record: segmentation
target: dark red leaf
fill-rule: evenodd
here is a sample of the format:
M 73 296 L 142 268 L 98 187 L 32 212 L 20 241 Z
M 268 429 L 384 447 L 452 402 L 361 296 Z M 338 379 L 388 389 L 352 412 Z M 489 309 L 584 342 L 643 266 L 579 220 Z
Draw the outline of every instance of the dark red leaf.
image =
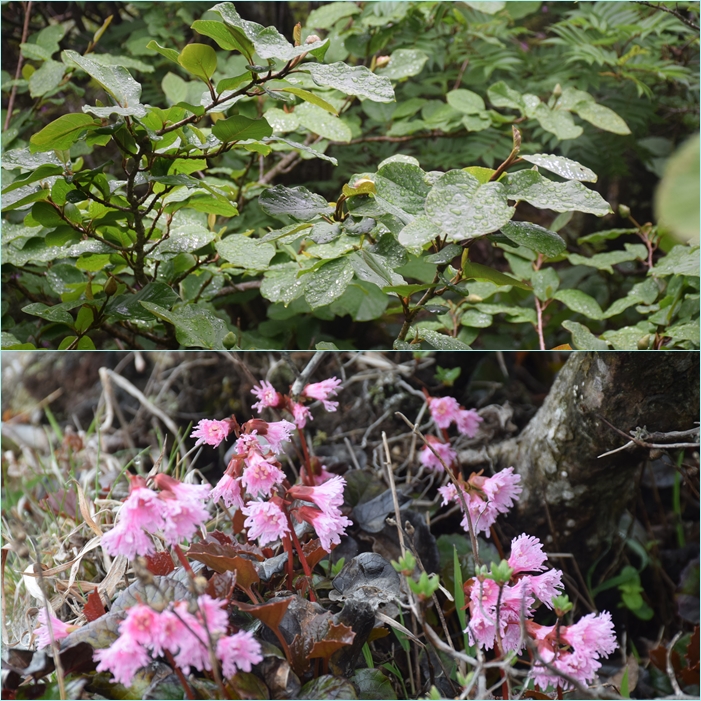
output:
M 87 601 L 84 607 L 83 612 L 88 622 L 91 622 L 99 618 L 104 615 L 106 611 L 99 594 L 96 590 L 94 590 L 88 594 Z
M 311 658 L 319 658 L 327 659 L 335 652 L 342 647 L 352 644 L 355 637 L 355 633 L 350 627 L 343 624 L 335 624 L 331 622 L 323 639 L 318 641 L 314 642 L 308 656 Z
M 146 556 L 148 570 L 155 575 L 166 576 L 175 569 L 171 554 L 166 551 L 160 551 L 154 554 Z
M 232 572 L 228 571 L 223 573 L 215 573 L 210 579 L 207 585 L 207 594 L 214 598 L 228 600 L 231 598 L 236 581 L 236 574 Z
M 304 555 L 309 565 L 312 570 L 324 557 L 328 556 L 328 552 L 321 547 L 319 539 L 314 539 L 304 544 L 303 549 Z
M 256 605 L 252 605 L 237 601 L 232 603 L 242 610 L 252 615 L 263 623 L 275 632 L 279 632 L 279 626 L 287 610 L 294 597 L 289 597 L 282 600 L 270 603 Z
M 201 562 L 219 574 L 227 571 L 236 573 L 236 584 L 245 590 L 250 588 L 252 584 L 258 583 L 260 579 L 252 560 L 237 554 L 236 548 L 230 545 L 222 545 L 217 542 L 202 542 L 193 544 L 186 554 L 189 558 Z

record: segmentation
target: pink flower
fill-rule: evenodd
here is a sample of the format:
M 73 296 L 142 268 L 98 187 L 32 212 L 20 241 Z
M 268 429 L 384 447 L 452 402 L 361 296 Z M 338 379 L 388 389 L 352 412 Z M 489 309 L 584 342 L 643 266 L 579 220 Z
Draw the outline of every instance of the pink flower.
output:
M 158 640 L 160 633 L 160 614 L 150 607 L 143 604 L 136 604 L 128 610 L 126 618 L 120 623 L 119 628 L 121 636 L 129 638 L 135 645 L 148 646 L 153 646 L 154 640 Z
M 176 652 L 183 634 L 184 625 L 177 615 L 170 610 L 166 609 L 159 614 L 158 626 L 155 630 L 151 642 L 153 656 L 156 657 L 163 655 L 165 650 Z
M 522 493 L 522 488 L 519 483 L 521 480 L 521 476 L 513 473 L 514 468 L 510 467 L 502 470 L 493 476 L 488 478 L 482 476 L 473 478 L 470 481 L 482 490 L 490 501 L 494 504 L 497 512 L 504 514 L 510 509 L 517 498 Z
M 163 525 L 161 529 L 166 540 L 171 546 L 185 539 L 190 540 L 197 530 L 209 517 L 209 513 L 205 505 L 212 487 L 207 484 L 197 485 L 182 483 L 162 473 L 155 476 L 154 480 L 161 490 L 160 496 L 163 506 Z
M 150 659 L 146 649 L 132 641 L 128 636 L 120 636 L 109 648 L 95 650 L 92 657 L 98 661 L 97 671 L 110 671 L 113 675 L 115 681 L 129 688 L 137 671 L 148 664 Z
M 448 396 L 446 397 L 430 397 L 428 400 L 429 409 L 432 417 L 437 427 L 443 429 L 447 429 L 452 422 L 457 422 L 460 409 L 460 404 L 452 397 Z
M 345 479 L 339 476 L 333 476 L 329 480 L 318 486 L 310 487 L 299 485 L 295 485 L 287 491 L 288 495 L 293 498 L 311 502 L 320 508 L 322 512 L 331 515 L 336 515 L 340 506 L 343 504 L 343 494 L 346 483 Z
M 40 625 L 34 632 L 37 637 L 37 650 L 51 645 L 51 638 L 49 632 L 45 608 L 41 608 L 38 613 L 37 618 Z M 69 633 L 76 629 L 76 626 L 66 624 L 52 614 L 49 614 L 49 619 L 51 623 L 54 640 L 61 640 L 68 636 Z
M 106 553 L 112 556 L 124 555 L 127 559 L 132 560 L 138 555 L 147 555 L 152 554 L 155 550 L 152 540 L 141 528 L 131 526 L 127 521 L 123 519 L 111 530 L 102 536 L 101 543 Z
M 248 516 L 243 525 L 249 529 L 248 534 L 249 540 L 258 539 L 259 545 L 263 546 L 267 543 L 276 541 L 290 532 L 286 515 L 274 501 L 251 501 L 241 511 Z
M 228 508 L 235 507 L 241 509 L 244 505 L 240 481 L 240 478 L 234 478 L 227 474 L 224 474 L 217 484 L 210 492 L 210 498 L 215 502 L 221 498 Z
M 201 507 L 208 497 L 211 487 L 209 484 L 190 484 L 178 481 L 160 472 L 154 479 L 155 484 L 164 492 L 168 491 L 172 492 L 179 502 L 190 505 L 195 508 Z
M 235 675 L 237 671 L 250 672 L 252 667 L 263 660 L 260 644 L 255 639 L 252 633 L 247 631 L 241 631 L 233 635 L 221 638 L 217 641 L 216 652 L 217 656 L 222 662 L 222 670 L 225 678 L 229 678 Z
M 457 496 L 457 490 L 454 484 L 451 482 L 446 485 L 437 489 L 443 498 L 442 503 L 443 507 L 452 501 L 459 503 Z M 466 494 L 463 489 L 466 498 L 468 498 Z
M 523 534 L 512 540 L 511 547 L 511 554 L 508 560 L 509 567 L 516 573 L 541 571 L 546 569 L 543 564 L 546 561 L 547 557 L 543 551 L 542 546 L 538 538 Z
M 292 402 L 292 411 L 295 424 L 298 429 L 305 428 L 307 420 L 312 420 L 311 411 L 306 407 L 299 403 Z
M 130 528 L 143 528 L 152 533 L 159 529 L 162 523 L 162 507 L 157 493 L 145 487 L 134 487 L 136 482 L 132 481 L 132 487 L 129 495 L 119 513 L 119 520 L 124 523 Z
M 311 398 L 322 401 L 325 409 L 330 412 L 335 412 L 338 407 L 338 402 L 330 401 L 327 399 L 332 396 L 336 396 L 337 389 L 341 384 L 341 380 L 335 377 L 332 377 L 321 382 L 307 385 L 302 391 L 302 395 Z
M 260 445 L 258 438 L 257 432 L 255 430 L 248 434 L 241 434 L 235 445 L 236 452 L 240 455 L 245 455 L 252 447 L 255 449 L 259 449 Z
M 457 454 L 452 448 L 449 443 L 444 443 L 434 436 L 427 436 L 426 439 L 430 444 L 438 455 L 442 459 L 443 463 L 441 461 L 427 445 L 419 453 L 419 462 L 426 467 L 440 472 L 444 472 L 444 463 L 449 467 L 453 462 L 457 460 Z
M 275 465 L 267 461 L 258 453 L 252 451 L 246 459 L 246 466 L 241 479 L 242 483 L 250 494 L 254 496 L 261 494 L 266 496 L 270 496 L 272 488 L 276 485 L 282 483 L 285 478 L 285 473 Z
M 254 394 L 259 401 L 251 406 L 259 413 L 261 413 L 264 408 L 269 407 L 279 407 L 282 397 L 274 388 L 270 382 L 262 381 L 259 387 L 258 386 L 254 386 L 250 393 Z
M 340 544 L 340 536 L 345 534 L 345 528 L 352 525 L 352 521 L 343 516 L 340 512 L 334 513 L 325 513 L 312 507 L 304 506 L 294 510 L 295 517 L 299 520 L 303 520 L 311 524 L 314 528 L 320 541 L 322 547 L 325 551 L 330 552 L 332 544 Z
M 189 674 L 191 666 L 199 670 L 211 670 L 211 662 L 207 644 L 208 638 L 206 630 L 200 621 L 188 611 L 188 606 L 186 602 L 180 602 L 175 605 L 175 611 L 182 621 L 182 625 L 178 630 L 178 637 L 170 641 L 166 648 L 173 652 L 176 645 L 179 649 L 175 657 L 175 661 L 185 674 Z
M 288 441 L 293 430 L 295 430 L 295 425 L 289 421 L 281 420 L 282 421 L 268 423 L 266 431 L 264 435 L 270 446 L 270 450 L 276 454 L 280 454 L 282 443 Z
M 525 575 L 519 582 L 524 591 L 531 593 L 539 600 L 549 608 L 552 609 L 552 599 L 562 593 L 563 586 L 562 581 L 562 573 L 560 570 L 552 569 L 537 575 Z
M 618 647 L 610 612 L 604 611 L 599 614 L 588 614 L 571 626 L 565 628 L 561 633 L 562 638 L 579 652 L 597 657 L 604 655 L 610 655 Z
M 469 410 L 461 409 L 458 413 L 456 421 L 458 432 L 471 438 L 476 435 L 479 425 L 484 419 L 474 410 Z
M 228 615 L 224 609 L 226 605 L 226 601 L 213 598 L 206 594 L 198 597 L 198 615 L 202 620 L 211 634 L 225 634 L 228 626 Z
M 326 482 L 334 477 L 334 473 L 329 472 L 324 465 L 321 465 L 319 472 L 314 474 L 312 479 L 315 485 L 320 485 Z
M 197 438 L 196 446 L 205 443 L 216 448 L 227 437 L 231 429 L 231 423 L 227 420 L 215 420 L 201 419 L 191 434 L 189 438 Z

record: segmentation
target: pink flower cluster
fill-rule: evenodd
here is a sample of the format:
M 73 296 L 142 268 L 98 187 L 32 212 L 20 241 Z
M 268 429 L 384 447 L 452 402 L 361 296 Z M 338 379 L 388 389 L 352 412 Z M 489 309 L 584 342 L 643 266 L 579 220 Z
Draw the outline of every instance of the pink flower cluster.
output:
M 445 397 L 429 397 L 428 402 L 430 413 L 437 427 L 442 429 L 446 429 L 454 422 L 457 428 L 460 433 L 471 437 L 475 436 L 478 428 L 483 419 L 475 410 L 467 410 L 460 406 L 457 401 L 452 397 L 449 396 Z
M 514 539 L 508 565 L 513 571 L 511 582 L 504 585 L 500 598 L 498 584 L 492 579 L 477 578 L 470 591 L 469 609 L 471 614 L 467 629 L 472 644 L 476 643 L 484 649 L 490 649 L 497 638 L 496 608 L 499 601 L 499 636 L 503 650 L 521 651 L 522 647 L 520 624 L 521 613 L 526 618 L 532 617 L 534 611 L 533 607 L 537 598 L 550 609 L 553 597 L 558 596 L 562 587 L 562 573 L 558 570 L 547 570 L 543 564 L 547 558 L 538 539 L 524 534 Z M 543 574 L 527 574 L 540 571 Z
M 457 460 L 457 454 L 449 443 L 445 443 L 435 436 L 427 435 L 426 440 L 431 446 L 427 445 L 419 452 L 419 460 L 422 465 L 438 472 L 444 472 L 444 464 L 449 467 Z
M 139 555 L 150 555 L 155 551 L 151 536 L 160 531 L 165 541 L 172 546 L 186 539 L 191 539 L 201 525 L 208 519 L 209 515 L 204 503 L 210 491 L 210 485 L 192 485 L 182 483 L 164 474 L 158 474 L 153 480 L 161 491 L 157 493 L 148 488 L 145 480 L 138 476 L 129 475 L 131 483 L 129 496 L 120 509 L 115 527 L 103 535 L 102 544 L 106 552 L 111 556 L 124 555 L 130 560 Z
M 598 614 L 588 614 L 571 626 L 542 626 L 531 621 L 526 622 L 527 631 L 535 641 L 539 656 L 546 662 L 585 685 L 595 680 L 597 671 L 601 665 L 599 658 L 610 654 L 618 647 L 610 612 L 604 611 Z M 532 671 L 534 680 L 543 690 L 550 685 L 570 689 L 571 684 L 536 660 L 533 664 Z
M 461 488 L 463 499 L 459 497 L 457 489 L 453 483 L 447 485 L 438 489 L 443 498 L 442 504 L 445 505 L 452 501 L 460 505 L 463 510 L 463 500 L 469 512 L 475 534 L 482 533 L 488 534 L 498 515 L 506 513 L 513 505 L 516 498 L 520 495 L 522 488 L 519 483 L 521 479 L 520 475 L 514 474 L 513 467 L 509 467 L 490 477 L 485 477 L 480 474 L 472 474 L 465 486 Z M 465 530 L 469 532 L 468 518 L 464 516 L 461 524 Z
M 211 670 L 211 660 L 208 646 L 210 637 L 214 643 L 216 657 L 220 660 L 224 677 L 231 677 L 239 670 L 250 672 L 252 666 L 262 660 L 261 647 L 250 632 L 240 632 L 227 636 L 228 617 L 224 607 L 226 602 L 203 595 L 197 598 L 196 613 L 190 612 L 187 602 L 178 602 L 172 607 L 159 612 L 143 604 L 138 604 L 129 609 L 126 617 L 119 625 L 120 636 L 109 648 L 96 650 L 93 657 L 98 662 L 97 671 L 110 671 L 116 681 L 126 686 L 130 686 L 137 671 L 148 664 L 151 658 L 163 655 L 166 651 L 172 654 L 177 665 L 187 675 L 192 667 L 199 670 Z
M 259 413 L 266 407 L 287 409 L 292 415 L 298 429 L 305 428 L 307 420 L 313 419 L 311 413 L 307 407 L 302 404 L 282 395 L 275 390 L 271 383 L 263 380 L 259 386 L 255 386 L 251 391 L 259 401 L 251 406 Z M 331 401 L 330 397 L 336 396 L 338 388 L 341 384 L 341 380 L 333 377 L 318 383 L 306 385 L 302 391 L 301 396 L 306 398 L 315 399 L 322 402 L 326 411 L 335 412 L 338 407 L 338 402 Z
M 305 521 L 314 527 L 323 549 L 330 553 L 332 544 L 340 544 L 340 536 L 345 534 L 345 527 L 352 525 L 352 521 L 341 514 L 340 507 L 343 502 L 343 493 L 346 482 L 341 476 L 335 476 L 322 484 L 314 487 L 297 485 L 288 490 L 288 497 L 314 503 L 318 509 L 311 506 L 301 506 L 293 511 L 296 518 L 301 521 Z

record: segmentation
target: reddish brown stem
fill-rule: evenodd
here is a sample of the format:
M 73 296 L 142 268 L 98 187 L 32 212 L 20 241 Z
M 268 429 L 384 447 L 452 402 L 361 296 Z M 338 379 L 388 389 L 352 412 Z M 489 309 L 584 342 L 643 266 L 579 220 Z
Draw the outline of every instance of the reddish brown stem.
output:
M 169 663 L 174 670 L 184 688 L 185 693 L 188 699 L 192 700 L 197 699 L 193 691 L 181 669 L 179 668 L 174 659 L 172 653 L 168 650 L 164 651 Z
M 17 89 L 17 82 L 21 75 L 21 71 L 23 63 L 23 56 L 20 50 L 14 81 L 8 102 L 6 117 L 3 130 L 7 131 L 9 127 L 12 116 Z M 23 29 L 21 40 L 21 44 L 26 43 L 28 34 L 29 23 L 30 19 L 32 2 L 30 1 L 25 4 L 25 13 Z
M 312 468 L 307 445 L 302 429 L 298 429 L 298 434 L 303 453 L 305 466 L 304 475 L 305 473 L 305 479 L 308 483 L 307 486 L 314 486 L 314 482 L 313 480 L 314 474 Z
M 179 545 L 176 544 L 174 547 L 175 554 L 182 565 L 191 577 L 196 576 L 190 564 L 181 549 Z
M 291 522 L 289 515 L 288 516 L 288 522 L 290 526 L 292 538 L 296 549 L 305 574 L 309 580 L 309 589 L 310 599 L 313 603 L 317 601 L 314 591 L 312 588 L 312 572 L 304 554 L 303 549 L 297 537 Z

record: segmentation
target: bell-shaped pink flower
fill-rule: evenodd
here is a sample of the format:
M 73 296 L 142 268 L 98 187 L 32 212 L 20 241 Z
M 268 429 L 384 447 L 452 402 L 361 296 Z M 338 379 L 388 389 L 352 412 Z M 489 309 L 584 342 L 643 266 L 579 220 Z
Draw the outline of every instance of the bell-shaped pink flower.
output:
M 295 424 L 298 429 L 305 428 L 307 420 L 312 420 L 312 416 L 310 410 L 300 403 L 292 402 L 292 411 Z
M 210 497 L 214 503 L 222 499 L 228 508 L 243 508 L 244 504 L 241 487 L 240 478 L 235 478 L 225 473 L 210 493 Z
M 288 496 L 293 498 L 311 502 L 320 508 L 323 513 L 334 515 L 337 513 L 339 508 L 343 503 L 344 496 L 343 495 L 346 483 L 345 479 L 339 476 L 333 476 L 325 482 L 320 485 L 312 487 L 300 485 L 295 485 L 287 491 Z
M 340 544 L 340 536 L 345 534 L 346 527 L 351 526 L 353 522 L 339 512 L 333 513 L 326 513 L 315 508 L 306 506 L 302 506 L 294 511 L 295 517 L 299 520 L 303 520 L 312 525 L 320 541 L 322 547 L 325 551 L 330 552 L 332 548 L 332 544 Z
M 241 631 L 233 635 L 218 639 L 216 649 L 217 657 L 221 660 L 224 677 L 229 678 L 233 676 L 239 671 L 250 672 L 253 665 L 257 664 L 263 660 L 260 644 L 256 641 L 251 632 Z
M 93 654 L 94 659 L 98 661 L 97 671 L 111 671 L 115 681 L 127 687 L 131 686 L 134 676 L 139 669 L 146 666 L 150 660 L 149 655 L 145 648 L 137 644 L 127 636 L 120 636 L 109 648 L 95 650 Z
M 40 625 L 34 632 L 37 638 L 37 649 L 41 649 L 51 644 L 51 638 L 48 627 L 46 611 L 43 607 L 38 611 L 37 620 Z M 49 614 L 54 640 L 58 641 L 67 637 L 69 633 L 76 629 L 78 626 L 69 625 L 65 623 L 52 614 Z
M 458 415 L 460 411 L 460 405 L 453 397 L 447 396 L 445 397 L 430 397 L 428 400 L 429 410 L 434 421 L 437 427 L 443 429 L 447 429 L 452 423 L 457 421 Z
M 542 545 L 537 537 L 522 534 L 512 540 L 511 547 L 511 554 L 508 560 L 509 567 L 516 573 L 523 572 L 537 572 L 546 569 L 543 563 L 546 561 L 547 557 L 543 551 Z
M 269 422 L 263 435 L 268 442 L 271 450 L 274 454 L 278 454 L 282 452 L 282 444 L 290 439 L 290 435 L 295 429 L 295 425 L 288 421 L 283 420 L 276 422 Z
M 290 533 L 287 516 L 274 501 L 250 501 L 241 511 L 248 516 L 243 525 L 249 529 L 248 534 L 249 541 L 257 538 L 260 546 L 273 542 Z
M 231 430 L 231 423 L 227 420 L 217 420 L 201 419 L 189 437 L 197 439 L 196 445 L 206 444 L 216 448 L 222 441 L 226 439 Z
M 131 525 L 128 519 L 123 518 L 109 531 L 103 534 L 101 541 L 102 546 L 107 554 L 114 557 L 120 555 L 124 555 L 127 559 L 132 560 L 138 555 L 149 555 L 155 553 L 155 548 L 151 538 L 141 527 Z
M 318 400 L 322 402 L 326 411 L 335 412 L 338 407 L 338 402 L 330 401 L 328 397 L 336 396 L 337 388 L 342 384 L 340 379 L 333 377 L 321 382 L 307 385 L 303 390 L 301 395 Z
M 243 471 L 241 480 L 243 485 L 249 493 L 254 496 L 262 495 L 266 496 L 270 496 L 273 487 L 283 482 L 285 478 L 285 473 L 275 465 L 267 461 L 257 452 L 251 451 L 245 461 L 246 467 Z
M 265 407 L 277 407 L 281 404 L 282 398 L 280 394 L 276 391 L 271 383 L 267 381 L 262 381 L 259 386 L 254 386 L 251 391 L 259 401 L 251 406 L 260 414 Z
M 460 433 L 471 438 L 475 436 L 479 427 L 479 425 L 484 419 L 474 410 L 461 409 L 457 414 L 456 423 L 457 428 Z
M 444 467 L 443 463 L 449 467 L 453 462 L 457 460 L 457 454 L 450 445 L 449 443 L 444 443 L 434 436 L 428 435 L 426 440 L 440 457 L 440 460 L 427 445 L 419 452 L 419 462 L 426 467 L 434 470 L 438 472 L 444 472 Z

